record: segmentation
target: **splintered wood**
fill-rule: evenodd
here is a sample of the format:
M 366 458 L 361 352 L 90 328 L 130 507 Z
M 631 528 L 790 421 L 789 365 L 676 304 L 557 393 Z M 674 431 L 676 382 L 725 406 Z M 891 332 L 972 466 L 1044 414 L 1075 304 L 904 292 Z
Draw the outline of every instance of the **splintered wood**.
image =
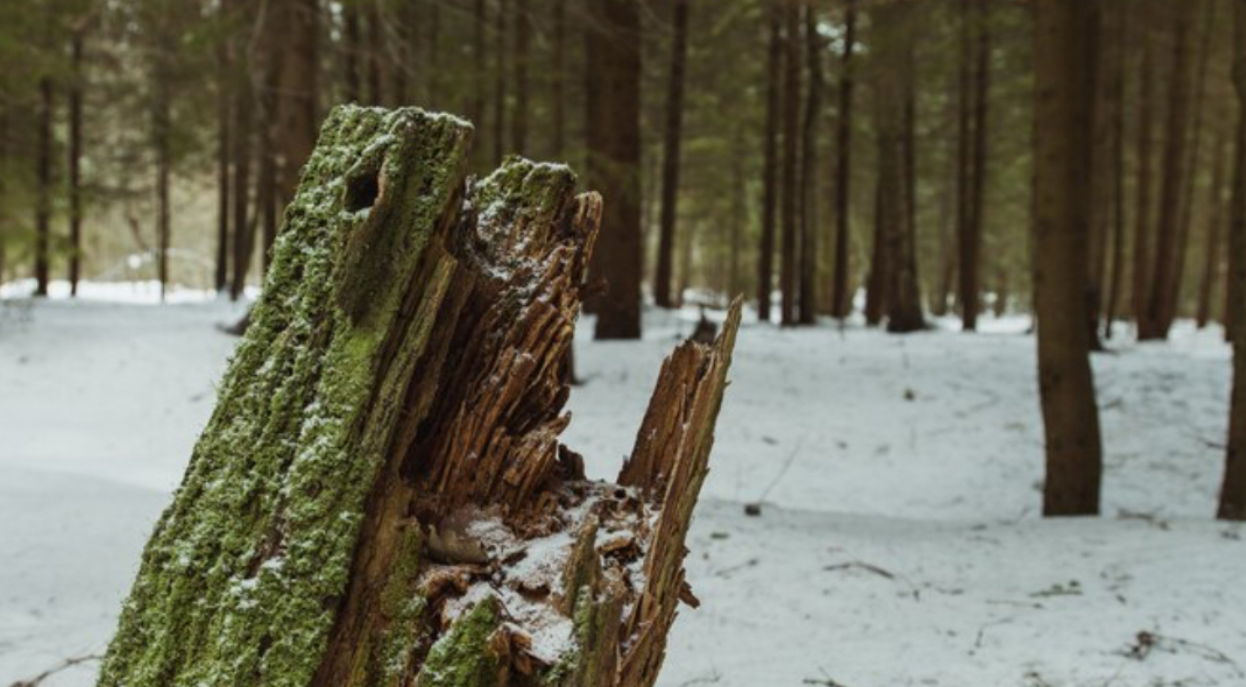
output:
M 684 575 L 685 538 L 708 459 L 740 315 L 737 301 L 713 343 L 684 342 L 664 364 L 635 445 L 615 484 L 586 480 L 581 457 L 558 441 L 567 423 L 568 359 L 585 273 L 600 223 L 602 200 L 593 193 L 575 195 L 575 177 L 566 167 L 512 159 L 481 181 L 462 180 L 470 126 L 458 119 L 411 110 L 347 107 L 332 112 L 290 210 L 254 320 L 222 384 L 218 407 L 195 450 L 183 484 L 154 532 L 98 684 L 134 687 L 178 685 L 483 687 L 517 685 L 645 687 L 655 682 L 679 602 L 697 604 Z

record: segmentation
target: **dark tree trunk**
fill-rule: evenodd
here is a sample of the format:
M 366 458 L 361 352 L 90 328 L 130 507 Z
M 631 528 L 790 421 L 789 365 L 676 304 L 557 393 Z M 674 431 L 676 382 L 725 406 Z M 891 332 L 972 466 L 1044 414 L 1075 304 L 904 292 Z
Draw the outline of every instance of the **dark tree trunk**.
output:
M 1079 0 L 1048 0 L 1034 5 L 1036 82 L 1035 201 L 1038 248 L 1035 270 L 1039 360 L 1039 384 L 1046 443 L 1046 474 L 1043 511 L 1045 516 L 1098 514 L 1101 471 L 1101 444 L 1086 321 L 1087 240 L 1094 199 L 1086 180 L 1093 171 L 1093 144 L 1096 5 Z
M 52 207 L 52 147 L 53 143 L 52 124 L 54 105 L 54 90 L 51 76 L 43 76 L 39 81 L 38 133 L 36 170 L 37 180 L 35 211 L 35 260 L 36 296 L 48 296 L 50 263 L 50 227 Z
M 843 49 L 841 56 L 841 70 L 836 137 L 837 154 L 834 203 L 836 213 L 835 256 L 832 298 L 832 316 L 841 319 L 846 318 L 851 311 L 851 297 L 849 292 L 850 200 L 852 121 L 854 82 L 854 64 L 853 55 L 856 33 L 856 0 L 847 0 L 845 15 L 845 29 Z
M 640 311 L 642 259 L 640 191 L 641 138 L 640 133 L 640 91 L 641 71 L 639 6 L 633 0 L 602 0 L 591 4 L 586 35 L 588 106 L 587 134 L 588 160 L 587 179 L 590 187 L 598 189 L 612 200 L 605 206 L 597 254 L 608 258 L 594 260 L 595 273 L 607 283 L 607 292 L 597 300 L 596 339 L 636 339 L 641 335 Z
M 561 159 L 565 156 L 566 138 L 566 93 L 566 41 L 567 21 L 566 16 L 567 0 L 554 0 L 553 62 L 551 75 L 552 91 L 551 97 L 553 150 L 555 159 Z
M 987 0 L 973 0 L 974 11 L 970 17 L 970 0 L 963 0 L 960 67 L 962 76 L 958 137 L 960 141 L 958 177 L 958 255 L 959 283 L 958 298 L 961 309 L 963 331 L 975 331 L 981 308 L 981 250 L 985 193 L 990 75 L 990 55 L 989 8 Z
M 286 10 L 282 40 L 285 44 L 276 99 L 275 127 L 277 152 L 281 160 L 278 193 L 279 204 L 283 206 L 292 198 L 301 169 L 308 159 L 315 144 L 319 123 L 318 107 L 319 93 L 318 63 L 319 7 L 317 0 L 281 0 Z
M 368 38 L 368 44 L 365 50 L 367 69 L 367 103 L 374 105 L 382 105 L 386 103 L 384 88 L 386 66 L 385 62 L 386 46 L 385 32 L 380 4 L 380 0 L 362 0 L 364 4 L 364 14 L 366 19 Z
M 671 294 L 672 270 L 672 260 L 676 237 L 674 232 L 676 228 L 686 64 L 689 4 L 688 0 L 674 0 L 673 17 L 673 34 L 671 50 L 663 146 L 663 159 L 659 240 L 654 286 L 655 303 L 660 307 L 667 308 L 677 307 L 683 293 Z
M 500 165 L 504 157 L 506 149 L 505 145 L 507 86 L 506 44 L 508 7 L 510 0 L 497 0 L 495 20 L 494 82 L 493 107 L 494 114 L 492 137 L 493 165 Z
M 245 74 L 239 74 L 235 84 L 233 139 L 233 181 L 232 186 L 233 216 L 233 269 L 230 287 L 231 299 L 236 300 L 243 294 L 250 265 L 254 238 L 254 226 L 249 222 L 252 149 L 252 136 L 255 126 L 253 119 L 253 95 L 250 83 Z
M 804 7 L 806 56 L 809 78 L 801 140 L 802 144 L 800 181 L 801 193 L 799 204 L 800 228 L 798 321 L 802 324 L 814 324 L 816 319 L 815 287 L 819 232 L 816 194 L 818 173 L 817 137 L 822 113 L 822 97 L 823 83 L 822 60 L 823 42 L 818 32 L 817 13 L 812 3 Z
M 925 328 L 917 266 L 916 197 L 916 81 L 914 47 L 908 40 L 912 10 L 918 6 L 909 1 L 896 4 L 894 20 L 899 31 L 895 36 L 894 56 L 896 70 L 891 76 L 901 90 L 891 113 L 885 119 L 889 126 L 897 127 L 890 132 L 890 143 L 885 164 L 897 166 L 897 178 L 891 183 L 899 185 L 892 196 L 896 202 L 891 204 L 893 210 L 887 225 L 890 258 L 887 331 L 895 333 L 915 332 Z
M 171 242 L 171 213 L 170 182 L 172 159 L 172 140 L 170 84 L 170 78 L 162 65 L 172 58 L 172 52 L 166 45 L 157 59 L 161 61 L 154 70 L 155 82 L 153 86 L 154 95 L 153 128 L 156 165 L 156 196 L 157 258 L 158 278 L 161 289 L 161 300 L 165 299 L 170 282 L 169 263 L 168 259 Z
M 889 222 L 894 221 L 896 199 L 892 186 L 891 175 L 898 172 L 898 168 L 888 169 L 889 146 L 883 133 L 884 129 L 882 112 L 885 107 L 880 100 L 875 103 L 875 134 L 877 149 L 877 174 L 874 197 L 873 230 L 870 267 L 866 287 L 865 318 L 867 326 L 878 326 L 882 321 L 889 299 L 887 291 L 892 280 L 889 275 L 892 260 L 888 250 Z
M 79 26 L 74 29 L 71 46 L 72 78 L 69 95 L 69 158 L 68 162 L 70 247 L 69 278 L 71 296 L 76 296 L 81 270 L 83 205 L 81 175 L 81 164 L 83 149 L 83 93 L 85 86 L 85 75 L 83 69 L 85 26 Z
M 217 103 L 217 149 L 216 153 L 217 215 L 217 237 L 214 285 L 217 293 L 225 293 L 229 280 L 230 226 L 231 200 L 230 189 L 231 117 L 231 104 L 233 85 L 233 74 L 230 39 L 222 36 L 217 45 L 218 80 L 216 97 Z M 219 15 L 222 25 L 227 25 L 232 17 L 229 1 L 223 0 L 219 7 Z
M 782 39 L 782 14 L 777 5 L 772 2 L 767 5 L 769 33 L 767 65 L 766 103 L 763 160 L 763 186 L 761 238 L 760 242 L 757 293 L 759 319 L 764 322 L 771 321 L 771 308 L 778 191 L 778 134 L 781 105 Z
M 797 272 L 799 219 L 799 140 L 801 73 L 801 18 L 799 6 L 793 1 L 782 6 L 784 23 L 783 54 L 784 63 L 783 94 L 783 148 L 781 178 L 781 240 L 780 261 L 781 323 L 785 326 L 797 324 Z
M 1178 17 L 1174 29 L 1176 36 L 1173 45 L 1173 71 L 1169 90 L 1168 115 L 1164 137 L 1159 223 L 1157 227 L 1154 260 L 1144 316 L 1139 318 L 1139 340 L 1167 338 L 1169 322 L 1165 322 L 1164 305 L 1168 292 L 1176 288 L 1181 192 L 1185 179 L 1189 99 L 1188 77 L 1189 67 L 1189 19 L 1192 12 L 1184 5 L 1171 5 Z
M 1209 213 L 1206 222 L 1206 240 L 1203 270 L 1200 280 L 1197 313 L 1197 326 L 1201 329 L 1207 325 L 1211 318 L 1214 285 L 1219 284 L 1221 272 L 1220 262 L 1221 226 L 1223 222 L 1225 205 L 1223 195 L 1225 183 L 1226 151 L 1231 143 L 1226 140 L 1217 140 L 1214 145 L 1212 178 L 1208 201 Z
M 515 72 L 515 105 L 511 123 L 512 131 L 512 154 L 525 155 L 527 150 L 529 95 L 529 80 L 528 75 L 529 49 L 531 29 L 531 18 L 529 0 L 514 0 L 514 29 L 515 35 L 513 65 Z
M 1129 36 L 1129 13 L 1121 13 L 1118 19 L 1117 33 L 1114 42 L 1114 71 L 1111 75 L 1110 109 L 1114 119 L 1111 128 L 1112 136 L 1111 167 L 1111 258 L 1110 275 L 1103 328 L 1103 340 L 1111 339 L 1113 327 L 1117 315 L 1125 265 L 1125 243 L 1127 230 L 1125 212 L 1125 100 L 1124 96 L 1127 67 L 1126 52 L 1127 40 Z
M 361 60 L 362 52 L 359 9 L 357 4 L 358 0 L 350 0 L 343 3 L 343 49 L 345 60 L 345 97 L 347 102 L 357 103 L 362 102 L 361 69 Z
M 1218 517 L 1227 520 L 1246 520 L 1246 337 L 1239 329 L 1233 335 L 1233 376 L 1225 472 L 1219 500 Z M 1228 306 L 1233 313 L 1234 327 L 1241 327 L 1246 320 L 1246 211 L 1246 117 L 1238 118 L 1233 180 L 1231 222 L 1229 237 L 1230 262 Z M 1233 0 L 1234 19 L 1233 78 L 1240 110 L 1246 111 L 1246 0 Z
M 1150 257 L 1150 228 L 1153 203 L 1151 198 L 1152 184 L 1152 156 L 1151 147 L 1153 131 L 1154 101 L 1154 80 L 1153 49 L 1151 43 L 1151 8 L 1153 0 L 1143 0 L 1140 33 L 1143 53 L 1141 63 L 1139 113 L 1137 148 L 1137 165 L 1135 227 L 1132 251 L 1132 283 L 1131 304 L 1139 337 L 1149 331 L 1147 295 L 1150 282 L 1149 271 Z

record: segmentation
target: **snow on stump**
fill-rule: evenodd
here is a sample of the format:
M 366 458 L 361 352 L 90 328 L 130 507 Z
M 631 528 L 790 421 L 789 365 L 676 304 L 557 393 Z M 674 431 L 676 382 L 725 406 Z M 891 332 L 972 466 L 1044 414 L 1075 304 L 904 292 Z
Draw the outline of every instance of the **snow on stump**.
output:
M 275 687 L 588 685 L 649 686 L 655 682 L 678 601 L 697 604 L 684 578 L 685 537 L 706 466 L 740 315 L 738 301 L 713 344 L 684 343 L 664 364 L 635 446 L 615 485 L 586 480 L 581 457 L 558 442 L 569 420 L 565 363 L 579 306 L 580 287 L 600 222 L 601 198 L 574 192 L 575 176 L 565 167 L 512 159 L 482 181 L 463 181 L 471 127 L 460 119 L 411 109 L 390 110 L 344 106 L 332 111 L 292 202 L 254 318 L 225 375 L 214 414 L 196 445 L 183 482 L 154 530 L 98 680 L 101 687 Z

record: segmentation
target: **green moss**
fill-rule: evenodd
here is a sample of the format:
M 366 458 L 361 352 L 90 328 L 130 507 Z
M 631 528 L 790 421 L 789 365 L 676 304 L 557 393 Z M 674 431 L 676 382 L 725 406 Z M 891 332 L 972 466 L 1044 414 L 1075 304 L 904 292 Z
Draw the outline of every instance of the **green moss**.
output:
M 432 646 L 422 666 L 418 680 L 419 687 L 491 687 L 499 683 L 499 661 L 490 647 L 490 639 L 498 627 L 500 619 L 500 602 L 494 597 L 489 597 L 477 604 L 454 623 L 449 631 Z
M 399 323 L 399 310 L 434 227 L 457 193 L 470 128 L 458 121 L 409 109 L 391 111 L 347 106 L 332 111 L 286 216 L 262 296 L 220 387 L 217 407 L 195 448 L 183 482 L 150 539 L 98 682 L 103 687 L 245 686 L 304 687 L 318 666 L 340 597 L 344 596 L 364 506 L 398 415 L 403 387 L 427 339 L 427 323 Z M 347 179 L 382 160 L 386 190 L 371 210 L 347 211 Z M 421 296 L 419 313 L 435 312 L 448 269 Z M 399 346 L 389 345 L 394 336 L 405 337 Z

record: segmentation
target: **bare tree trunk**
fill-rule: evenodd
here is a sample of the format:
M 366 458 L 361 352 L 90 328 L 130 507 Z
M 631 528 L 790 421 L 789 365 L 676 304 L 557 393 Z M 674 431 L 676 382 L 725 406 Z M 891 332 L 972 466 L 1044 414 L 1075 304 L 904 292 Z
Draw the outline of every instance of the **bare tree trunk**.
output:
M 817 136 L 822 113 L 822 99 L 823 81 L 822 62 L 823 42 L 818 32 L 818 16 L 813 4 L 806 4 L 804 8 L 805 44 L 809 78 L 801 139 L 802 144 L 800 181 L 801 193 L 799 201 L 800 230 L 799 263 L 799 291 L 798 320 L 800 324 L 814 324 L 816 319 L 815 287 L 819 228 L 816 193 L 818 173 Z
M 727 277 L 727 296 L 731 299 L 741 297 L 743 293 L 742 277 L 740 269 L 740 258 L 742 251 L 743 233 L 747 218 L 745 174 L 742 161 L 747 154 L 742 143 L 740 134 L 738 132 L 733 138 L 733 154 L 731 160 L 732 186 L 731 219 L 729 246 L 729 263 Z
M 1221 226 L 1223 222 L 1225 205 L 1223 197 L 1225 182 L 1226 150 L 1231 145 L 1229 140 L 1217 140 L 1214 145 L 1212 178 L 1208 201 L 1209 213 L 1206 223 L 1207 233 L 1203 271 L 1200 279 L 1197 314 L 1197 326 L 1201 329 L 1207 325 L 1211 318 L 1213 291 L 1213 285 L 1220 283 L 1220 262 Z
M 255 126 L 253 119 L 253 95 L 250 82 L 245 74 L 239 74 L 235 84 L 233 140 L 233 235 L 233 268 L 230 290 L 231 299 L 237 300 L 244 291 L 249 270 L 254 239 L 253 226 L 249 220 L 252 149 L 252 137 Z
M 832 316 L 841 319 L 846 318 L 851 311 L 851 297 L 849 292 L 850 202 L 852 119 L 854 84 L 853 53 L 856 35 L 857 0 L 847 0 L 845 14 L 845 28 L 843 48 L 841 55 L 841 70 L 836 138 L 837 154 L 835 186 L 836 230 L 832 302 Z
M 507 87 L 505 56 L 506 28 L 509 0 L 497 0 L 495 20 L 494 101 L 493 142 L 493 165 L 500 165 L 505 155 L 505 134 Z
M 36 167 L 37 181 L 35 212 L 35 260 L 36 296 L 48 296 L 50 262 L 50 227 L 52 207 L 52 124 L 54 105 L 54 91 L 51 77 L 45 75 L 39 79 L 40 98 L 38 112 L 38 142 Z
M 1127 69 L 1126 50 L 1129 35 L 1129 13 L 1120 13 L 1115 41 L 1114 70 L 1110 77 L 1111 81 L 1110 107 L 1114 120 L 1112 125 L 1111 180 L 1112 195 L 1111 228 L 1112 239 L 1111 260 L 1111 272 L 1103 330 L 1103 340 L 1111 339 L 1122 287 L 1125 262 L 1125 248 L 1126 230 L 1124 181 L 1125 177 L 1125 101 L 1124 94 Z
M 987 147 L 987 120 L 989 96 L 990 41 L 988 3 L 983 0 L 974 0 L 974 13 L 970 17 L 970 0 L 962 0 L 960 113 L 958 123 L 958 138 L 960 142 L 958 177 L 959 183 L 957 221 L 959 245 L 958 265 L 959 271 L 959 299 L 962 315 L 962 330 L 975 331 L 978 316 L 981 310 L 981 243 L 982 239 Z
M 233 73 L 231 39 L 223 35 L 217 42 L 217 56 L 218 78 L 216 98 L 217 102 L 217 149 L 216 153 L 217 191 L 217 238 L 214 286 L 218 293 L 225 293 L 229 280 L 230 228 L 231 199 L 230 194 L 231 104 Z M 232 18 L 231 3 L 227 0 L 222 0 L 218 10 L 219 23 L 224 27 Z
M 781 322 L 785 327 L 797 324 L 797 273 L 799 217 L 798 201 L 800 190 L 798 175 L 799 169 L 799 149 L 798 144 L 800 113 L 801 73 L 801 32 L 800 9 L 796 3 L 792 2 L 782 6 L 784 24 L 783 53 L 784 64 L 783 93 L 783 148 L 780 195 L 781 227 L 780 274 L 781 302 Z
M 773 271 L 778 191 L 778 132 L 781 106 L 782 38 L 782 14 L 775 2 L 768 2 L 767 9 L 769 34 L 767 64 L 766 104 L 763 160 L 762 228 L 760 245 L 757 293 L 759 319 L 764 322 L 771 321 L 771 297 L 773 286 Z
M 1137 145 L 1138 166 L 1137 170 L 1135 228 L 1133 245 L 1132 288 L 1132 309 L 1139 336 L 1150 330 L 1147 296 L 1149 283 L 1150 245 L 1150 226 L 1153 203 L 1151 198 L 1152 184 L 1152 161 L 1151 144 L 1153 132 L 1154 88 L 1154 78 L 1151 14 L 1153 0 L 1144 0 L 1141 12 L 1141 39 L 1143 53 L 1141 62 L 1138 136 Z
M 674 250 L 676 228 L 686 64 L 689 4 L 687 0 L 674 0 L 673 15 L 673 33 L 668 80 L 668 88 L 663 146 L 663 160 L 659 242 L 654 284 L 655 305 L 665 308 L 678 307 L 683 293 L 671 294 L 672 270 L 672 254 Z
M 1233 379 L 1226 458 L 1226 468 L 1219 501 L 1218 517 L 1227 520 L 1246 520 L 1246 336 L 1239 330 L 1246 318 L 1246 201 L 1246 117 L 1238 118 L 1233 180 L 1231 222 L 1229 237 L 1230 265 L 1228 306 L 1233 313 L 1234 326 L 1239 328 L 1233 335 Z M 1246 0 L 1233 0 L 1234 20 L 1234 37 L 1232 73 L 1240 110 L 1246 110 Z
M 1035 192 L 1038 247 L 1035 269 L 1039 359 L 1039 384 L 1046 442 L 1046 475 L 1043 512 L 1045 516 L 1094 514 L 1098 513 L 1102 458 L 1097 406 L 1089 357 L 1090 344 L 1086 321 L 1087 238 L 1094 194 L 1084 181 L 1093 170 L 1094 50 L 1097 5 L 1079 0 L 1049 0 L 1034 5 L 1035 27 L 1036 106 L 1035 167 Z
M 554 18 L 553 59 L 551 80 L 553 88 L 551 96 L 552 104 L 553 151 L 555 159 L 562 159 L 565 154 L 566 124 L 565 109 L 566 97 L 565 93 L 566 55 L 566 31 L 567 27 L 566 12 L 567 0 L 555 0 Z
M 640 133 L 640 92 L 641 70 L 639 7 L 630 0 L 603 0 L 591 4 L 586 37 L 588 91 L 589 95 L 587 128 L 588 166 L 586 173 L 589 185 L 611 198 L 604 211 L 599 250 L 610 259 L 593 261 L 595 272 L 606 281 L 608 290 L 597 302 L 596 339 L 637 339 L 641 333 L 640 313 L 642 258 L 640 191 L 641 138 Z
M 892 259 L 889 253 L 889 223 L 894 221 L 897 199 L 893 190 L 892 176 L 896 171 L 889 152 L 889 145 L 884 135 L 883 110 L 886 106 L 880 97 L 875 103 L 875 135 L 877 147 L 877 172 L 870 269 L 866 286 L 865 320 L 868 326 L 876 326 L 881 323 L 889 301 L 888 289 L 891 283 L 890 273 Z
M 168 257 L 171 244 L 171 214 L 170 181 L 172 158 L 171 104 L 169 90 L 169 78 L 163 66 L 164 61 L 172 58 L 171 51 L 165 46 L 157 57 L 158 63 L 154 70 L 153 128 L 156 165 L 156 210 L 158 279 L 161 287 L 161 301 L 165 299 L 170 279 Z
M 386 66 L 385 62 L 386 44 L 383 20 L 380 4 L 380 0 L 362 0 L 364 4 L 364 15 L 366 19 L 368 38 L 368 46 L 364 51 L 367 63 L 367 103 L 374 105 L 382 105 L 386 103 L 384 88 Z
M 531 28 L 531 18 L 529 0 L 514 0 L 514 29 L 515 33 L 514 58 L 516 100 L 511 122 L 513 154 L 524 155 L 527 150 L 529 83 L 528 74 L 529 48 Z
M 69 279 L 71 296 L 76 296 L 81 271 L 82 249 L 82 228 L 83 206 L 81 174 L 81 164 L 83 149 L 83 93 L 85 86 L 85 76 L 83 68 L 85 32 L 86 28 L 84 24 L 74 28 L 71 47 L 72 81 L 69 94 L 69 158 L 68 162 L 70 245 Z
M 350 0 L 343 3 L 342 7 L 344 28 L 343 33 L 345 60 L 345 96 L 347 102 L 357 103 L 363 102 L 361 80 L 361 69 L 360 62 L 362 51 L 358 0 Z
M 283 40 L 285 44 L 276 99 L 275 130 L 277 134 L 276 147 L 281 160 L 281 171 L 278 199 L 283 207 L 293 196 L 300 170 L 309 158 L 315 144 L 319 123 L 318 103 L 319 97 L 319 3 L 315 0 L 282 0 L 286 9 Z
M 885 164 L 897 166 L 895 202 L 890 205 L 896 210 L 887 224 L 889 243 L 888 253 L 891 259 L 887 331 L 894 333 L 905 333 L 923 330 L 925 326 L 917 267 L 916 200 L 916 80 L 913 45 L 907 40 L 915 4 L 906 1 L 895 5 L 893 19 L 900 32 L 893 36 L 896 40 L 893 48 L 896 70 L 890 76 L 901 90 L 893 107 L 895 111 L 885 118 L 888 125 L 898 127 L 890 133 L 891 142 Z
M 1168 325 L 1165 321 L 1164 304 L 1168 292 L 1176 288 L 1177 266 L 1181 194 L 1185 178 L 1189 97 L 1188 79 L 1189 65 L 1189 28 L 1191 11 L 1183 5 L 1172 5 L 1177 17 L 1172 61 L 1173 71 L 1169 93 L 1168 118 L 1166 124 L 1159 220 L 1150 288 L 1146 304 L 1146 316 L 1139 319 L 1139 339 L 1162 339 L 1167 337 Z

